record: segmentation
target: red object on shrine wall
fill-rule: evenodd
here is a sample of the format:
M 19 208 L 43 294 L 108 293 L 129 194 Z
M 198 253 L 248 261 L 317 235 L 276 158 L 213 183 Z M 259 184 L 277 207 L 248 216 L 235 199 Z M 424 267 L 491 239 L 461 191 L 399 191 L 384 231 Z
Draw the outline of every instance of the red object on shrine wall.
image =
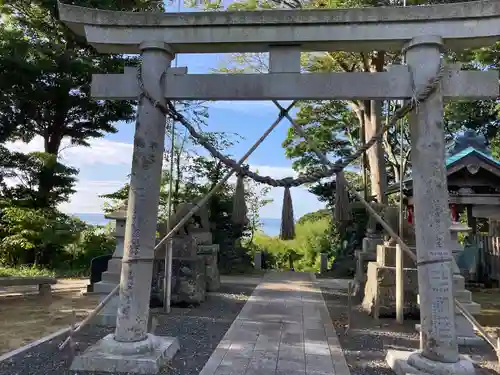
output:
M 455 204 L 451 204 L 450 207 L 451 217 L 454 222 L 457 222 L 458 220 L 458 214 L 457 209 Z
M 408 206 L 408 211 L 407 220 L 409 224 L 413 224 L 413 208 L 412 206 Z

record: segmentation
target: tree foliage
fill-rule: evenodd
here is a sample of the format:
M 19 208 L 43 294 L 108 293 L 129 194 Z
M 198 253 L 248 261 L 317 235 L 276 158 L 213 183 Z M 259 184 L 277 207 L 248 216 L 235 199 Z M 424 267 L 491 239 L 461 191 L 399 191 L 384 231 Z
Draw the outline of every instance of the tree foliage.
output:
M 112 236 L 98 232 L 78 220 L 58 212 L 57 207 L 61 202 L 66 202 L 73 193 L 78 170 L 63 163 L 60 157 L 64 140 L 75 146 L 89 146 L 89 141 L 117 131 L 115 125 L 119 121 L 132 121 L 135 115 L 134 103 L 123 101 L 98 101 L 90 98 L 90 83 L 92 73 L 104 73 L 121 72 L 124 66 L 136 64 L 137 58 L 99 54 L 82 38 L 77 36 L 58 21 L 57 0 L 22 0 L 10 1 L 0 0 L 0 240 L 0 263 L 11 265 L 27 263 L 50 267 L 60 266 L 62 262 L 84 262 L 87 268 L 90 260 L 86 255 L 112 251 L 114 246 Z M 71 2 L 75 5 L 126 10 L 149 10 L 158 8 L 158 2 L 147 0 L 79 0 Z M 8 141 L 30 142 L 36 138 L 42 139 L 43 149 L 26 154 L 9 150 Z M 84 254 L 79 254 L 70 246 L 76 245 Z

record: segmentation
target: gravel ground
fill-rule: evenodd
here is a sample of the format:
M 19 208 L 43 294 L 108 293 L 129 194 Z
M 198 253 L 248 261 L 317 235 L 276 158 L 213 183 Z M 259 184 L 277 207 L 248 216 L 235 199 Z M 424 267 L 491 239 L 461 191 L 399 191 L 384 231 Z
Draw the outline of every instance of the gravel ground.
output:
M 165 369 L 161 374 L 197 375 L 204 365 L 242 308 L 253 291 L 254 286 L 232 283 L 223 285 L 218 293 L 211 293 L 205 302 L 198 307 L 184 308 L 173 308 L 170 315 L 158 315 L 158 324 L 154 333 L 160 335 L 173 336 L 179 339 L 181 349 L 174 358 L 170 369 Z M 69 369 L 72 357 L 71 352 L 67 348 L 62 354 L 56 349 L 62 338 L 48 342 L 0 363 L 0 375 L 75 375 Z M 78 345 L 77 351 L 83 351 L 111 331 L 107 329 L 92 327 L 83 330 L 76 338 Z M 109 375 L 109 373 L 78 373 L 82 375 Z
M 351 327 L 346 333 L 347 321 L 347 295 L 346 291 L 327 288 L 322 288 L 322 293 L 326 303 L 346 359 L 352 375 L 395 375 L 385 361 L 386 351 L 391 349 L 412 351 L 419 348 L 419 336 L 414 327 L 419 321 L 406 319 L 403 325 L 397 325 L 394 319 L 380 319 L 380 323 L 376 325 L 374 320 L 353 303 L 353 311 L 351 317 Z M 499 374 L 498 361 L 494 352 L 486 343 L 484 346 L 475 348 L 460 348 L 462 353 L 470 356 L 478 365 L 477 375 L 488 375 Z

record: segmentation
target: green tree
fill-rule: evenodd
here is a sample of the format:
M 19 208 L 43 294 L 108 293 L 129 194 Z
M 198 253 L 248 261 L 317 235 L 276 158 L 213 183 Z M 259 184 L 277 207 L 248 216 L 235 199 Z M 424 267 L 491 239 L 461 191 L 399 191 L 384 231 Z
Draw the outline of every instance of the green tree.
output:
M 31 264 L 51 267 L 56 266 L 62 255 L 65 246 L 75 241 L 78 237 L 80 231 L 85 227 L 84 223 L 51 209 L 37 209 L 11 206 L 2 208 L 0 215 L 0 264 L 14 266 L 22 264 Z
M 136 59 L 123 56 L 112 56 L 97 54 L 93 48 L 57 20 L 57 0 L 19 0 L 14 2 L 10 1 L 0 1 L 0 12 L 3 21 L 0 25 L 0 122 L 3 126 L 3 134 L 0 134 L 0 141 L 16 138 L 29 141 L 38 136 L 43 138 L 44 152 L 57 158 L 61 149 L 63 139 L 68 139 L 72 145 L 88 146 L 89 139 L 102 137 L 107 133 L 113 133 L 117 131 L 114 124 L 118 121 L 131 121 L 134 117 L 133 102 L 119 101 L 98 101 L 90 98 L 90 78 L 92 73 L 119 72 L 126 65 L 136 64 Z M 54 184 L 62 181 L 56 178 L 58 164 L 50 157 L 46 157 L 42 165 L 38 185 L 38 196 L 49 203 L 52 190 L 60 188 Z M 110 0 L 100 1 L 81 0 L 76 2 L 77 5 L 114 9 L 130 9 L 135 10 L 157 8 L 157 2 L 144 0 L 115 2 Z
M 114 124 L 118 121 L 131 121 L 134 117 L 134 102 L 97 101 L 90 98 L 90 79 L 92 73 L 118 72 L 127 64 L 136 64 L 136 59 L 123 56 L 107 56 L 99 54 L 81 38 L 77 37 L 57 20 L 57 0 L 26 0 L 12 1 L 0 0 L 0 124 L 0 263 L 15 265 L 29 263 L 52 267 L 56 267 L 66 260 L 74 259 L 67 250 L 67 246 L 77 243 L 80 250 L 87 254 L 84 244 L 92 242 L 91 246 L 96 252 L 94 237 L 88 236 L 92 241 L 80 240 L 80 234 L 88 227 L 79 221 L 57 211 L 56 206 L 60 203 L 66 201 L 73 192 L 77 170 L 60 162 L 59 157 L 63 140 L 69 141 L 71 145 L 89 146 L 89 139 L 101 137 L 110 132 L 117 132 Z M 149 10 L 158 8 L 158 2 L 142 0 L 105 1 L 81 0 L 72 2 L 83 6 L 97 6 L 110 9 Z M 36 137 L 43 138 L 43 151 L 26 154 L 9 151 L 4 143 L 17 140 L 28 142 Z
M 3 160 L 5 173 L 16 182 L 14 186 L 4 190 L 3 195 L 4 203 L 9 200 L 12 205 L 34 208 L 54 208 L 60 203 L 67 201 L 71 194 L 75 193 L 74 186 L 78 170 L 64 165 L 58 162 L 56 156 L 50 153 L 38 152 L 33 152 L 26 154 L 15 152 L 6 154 L 6 159 Z M 42 192 L 39 186 L 49 179 L 51 180 L 52 188 L 47 192 Z

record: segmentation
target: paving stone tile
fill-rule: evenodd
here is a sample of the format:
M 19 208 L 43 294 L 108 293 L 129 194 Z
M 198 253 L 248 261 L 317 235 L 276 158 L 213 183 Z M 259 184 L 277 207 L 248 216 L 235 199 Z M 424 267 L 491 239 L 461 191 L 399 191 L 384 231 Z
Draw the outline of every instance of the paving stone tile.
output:
M 334 368 L 331 356 L 329 355 L 316 355 L 306 354 L 306 372 L 311 371 L 328 373 L 329 372 L 333 372 Z
M 301 324 L 288 323 L 284 323 L 282 327 L 282 332 L 284 333 L 288 332 L 289 333 L 303 333 L 304 331 L 303 325 Z
M 295 346 L 303 346 L 304 344 L 304 336 L 302 333 L 298 333 L 284 332 L 281 337 L 281 343 L 286 345 Z
M 305 352 L 303 347 L 291 346 L 283 344 L 280 344 L 279 353 L 279 359 L 287 359 L 303 361 L 305 360 Z
M 309 329 L 324 330 L 324 323 L 320 320 L 310 319 L 309 317 L 305 316 L 304 315 L 304 320 L 303 327 L 304 325 L 304 330 Z
M 259 324 L 259 333 L 269 335 L 275 332 L 279 334 L 280 333 L 282 328 L 282 324 L 280 323 L 263 323 Z
M 245 375 L 247 368 L 245 367 L 235 367 L 221 364 L 217 369 L 214 374 L 215 375 Z
M 301 361 L 290 360 L 284 359 L 278 359 L 277 368 L 278 371 L 305 371 L 305 362 Z
M 230 346 L 224 358 L 230 357 L 232 358 L 239 357 L 248 358 L 252 357 L 255 348 L 255 344 L 249 343 L 243 343 L 233 342 Z
M 250 362 L 250 357 L 233 356 L 226 354 L 222 360 L 219 367 L 224 366 L 229 366 L 237 368 L 247 368 Z
M 298 273 L 267 273 L 236 320 L 208 361 L 201 374 L 212 375 L 350 375 L 343 353 L 320 291 L 316 287 L 309 275 Z
M 256 369 L 275 370 L 277 367 L 278 357 L 278 353 L 262 352 L 255 352 L 253 357 L 252 357 L 248 366 L 249 369 Z
M 246 371 L 245 375 L 276 375 L 276 371 L 273 369 L 260 369 L 248 368 Z
M 256 351 L 263 351 L 278 352 L 280 343 L 280 338 L 278 337 L 274 338 L 266 336 L 259 336 L 254 349 Z
M 327 336 L 325 331 L 323 327 L 322 329 L 305 329 L 304 332 L 304 339 L 307 341 L 313 341 L 322 342 L 326 341 L 328 336 Z
M 331 355 L 329 346 L 327 341 L 312 341 L 306 340 L 304 343 L 304 347 L 306 355 L 308 354 L 319 355 Z
M 303 370 L 278 370 L 280 369 L 276 370 L 276 375 L 305 375 L 305 369 Z

